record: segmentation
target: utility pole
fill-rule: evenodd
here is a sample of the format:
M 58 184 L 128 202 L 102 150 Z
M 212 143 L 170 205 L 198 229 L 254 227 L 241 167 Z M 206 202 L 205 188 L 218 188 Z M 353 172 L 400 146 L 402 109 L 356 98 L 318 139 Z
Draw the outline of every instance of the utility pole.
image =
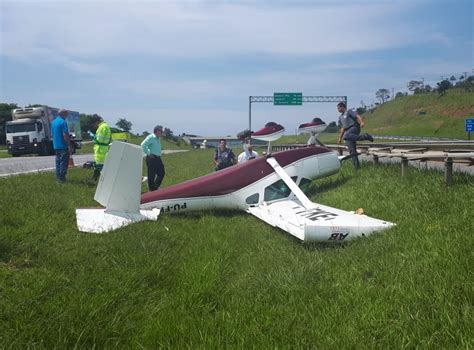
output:
M 248 129 L 249 127 L 249 131 L 251 131 L 251 110 L 252 96 L 249 96 L 249 119 L 248 121 L 249 125 Z
M 393 87 L 391 88 L 392 92 L 392 101 L 394 98 L 394 88 Z

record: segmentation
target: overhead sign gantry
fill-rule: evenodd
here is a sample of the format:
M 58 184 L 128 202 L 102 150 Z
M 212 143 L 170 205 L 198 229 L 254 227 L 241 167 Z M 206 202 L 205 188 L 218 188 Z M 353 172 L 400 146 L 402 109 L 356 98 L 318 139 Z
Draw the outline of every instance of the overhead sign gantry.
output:
M 325 102 L 345 102 L 347 105 L 347 96 L 305 96 L 300 92 L 275 92 L 273 96 L 249 96 L 249 130 L 251 130 L 251 113 L 252 103 L 272 103 L 276 106 L 300 106 L 304 103 Z

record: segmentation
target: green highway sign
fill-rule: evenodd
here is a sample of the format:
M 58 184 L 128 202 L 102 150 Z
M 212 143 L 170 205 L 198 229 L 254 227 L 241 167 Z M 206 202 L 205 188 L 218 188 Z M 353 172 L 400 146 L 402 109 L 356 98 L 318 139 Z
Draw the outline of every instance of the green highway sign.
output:
M 279 92 L 275 92 L 274 95 L 274 105 L 302 105 L 303 95 L 302 93 L 293 93 L 284 92 L 286 93 Z

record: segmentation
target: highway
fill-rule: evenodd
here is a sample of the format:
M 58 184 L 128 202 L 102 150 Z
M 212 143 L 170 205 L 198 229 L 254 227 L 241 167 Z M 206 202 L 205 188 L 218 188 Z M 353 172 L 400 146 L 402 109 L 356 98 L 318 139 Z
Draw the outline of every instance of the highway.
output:
M 31 157 L 21 156 L 23 157 L 5 158 L 0 159 L 0 177 L 10 176 L 45 171 L 51 171 L 55 169 L 55 156 L 37 156 Z M 94 154 L 81 154 L 73 156 L 74 162 L 76 166 L 80 166 L 87 161 L 90 161 L 94 159 Z M 163 150 L 163 154 L 168 154 L 180 152 L 186 152 L 186 150 Z

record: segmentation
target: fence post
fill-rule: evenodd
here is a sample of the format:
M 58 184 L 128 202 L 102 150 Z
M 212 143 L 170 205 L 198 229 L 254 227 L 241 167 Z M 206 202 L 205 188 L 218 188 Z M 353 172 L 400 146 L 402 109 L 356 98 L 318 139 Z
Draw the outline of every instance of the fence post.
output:
M 406 175 L 408 171 L 408 159 L 404 157 L 401 157 L 401 175 L 402 177 Z
M 373 155 L 373 157 L 374 165 L 378 165 L 379 163 L 379 156 L 377 155 Z
M 446 158 L 445 161 L 445 168 L 444 179 L 447 186 L 448 186 L 452 185 L 453 179 L 453 162 L 452 158 Z

